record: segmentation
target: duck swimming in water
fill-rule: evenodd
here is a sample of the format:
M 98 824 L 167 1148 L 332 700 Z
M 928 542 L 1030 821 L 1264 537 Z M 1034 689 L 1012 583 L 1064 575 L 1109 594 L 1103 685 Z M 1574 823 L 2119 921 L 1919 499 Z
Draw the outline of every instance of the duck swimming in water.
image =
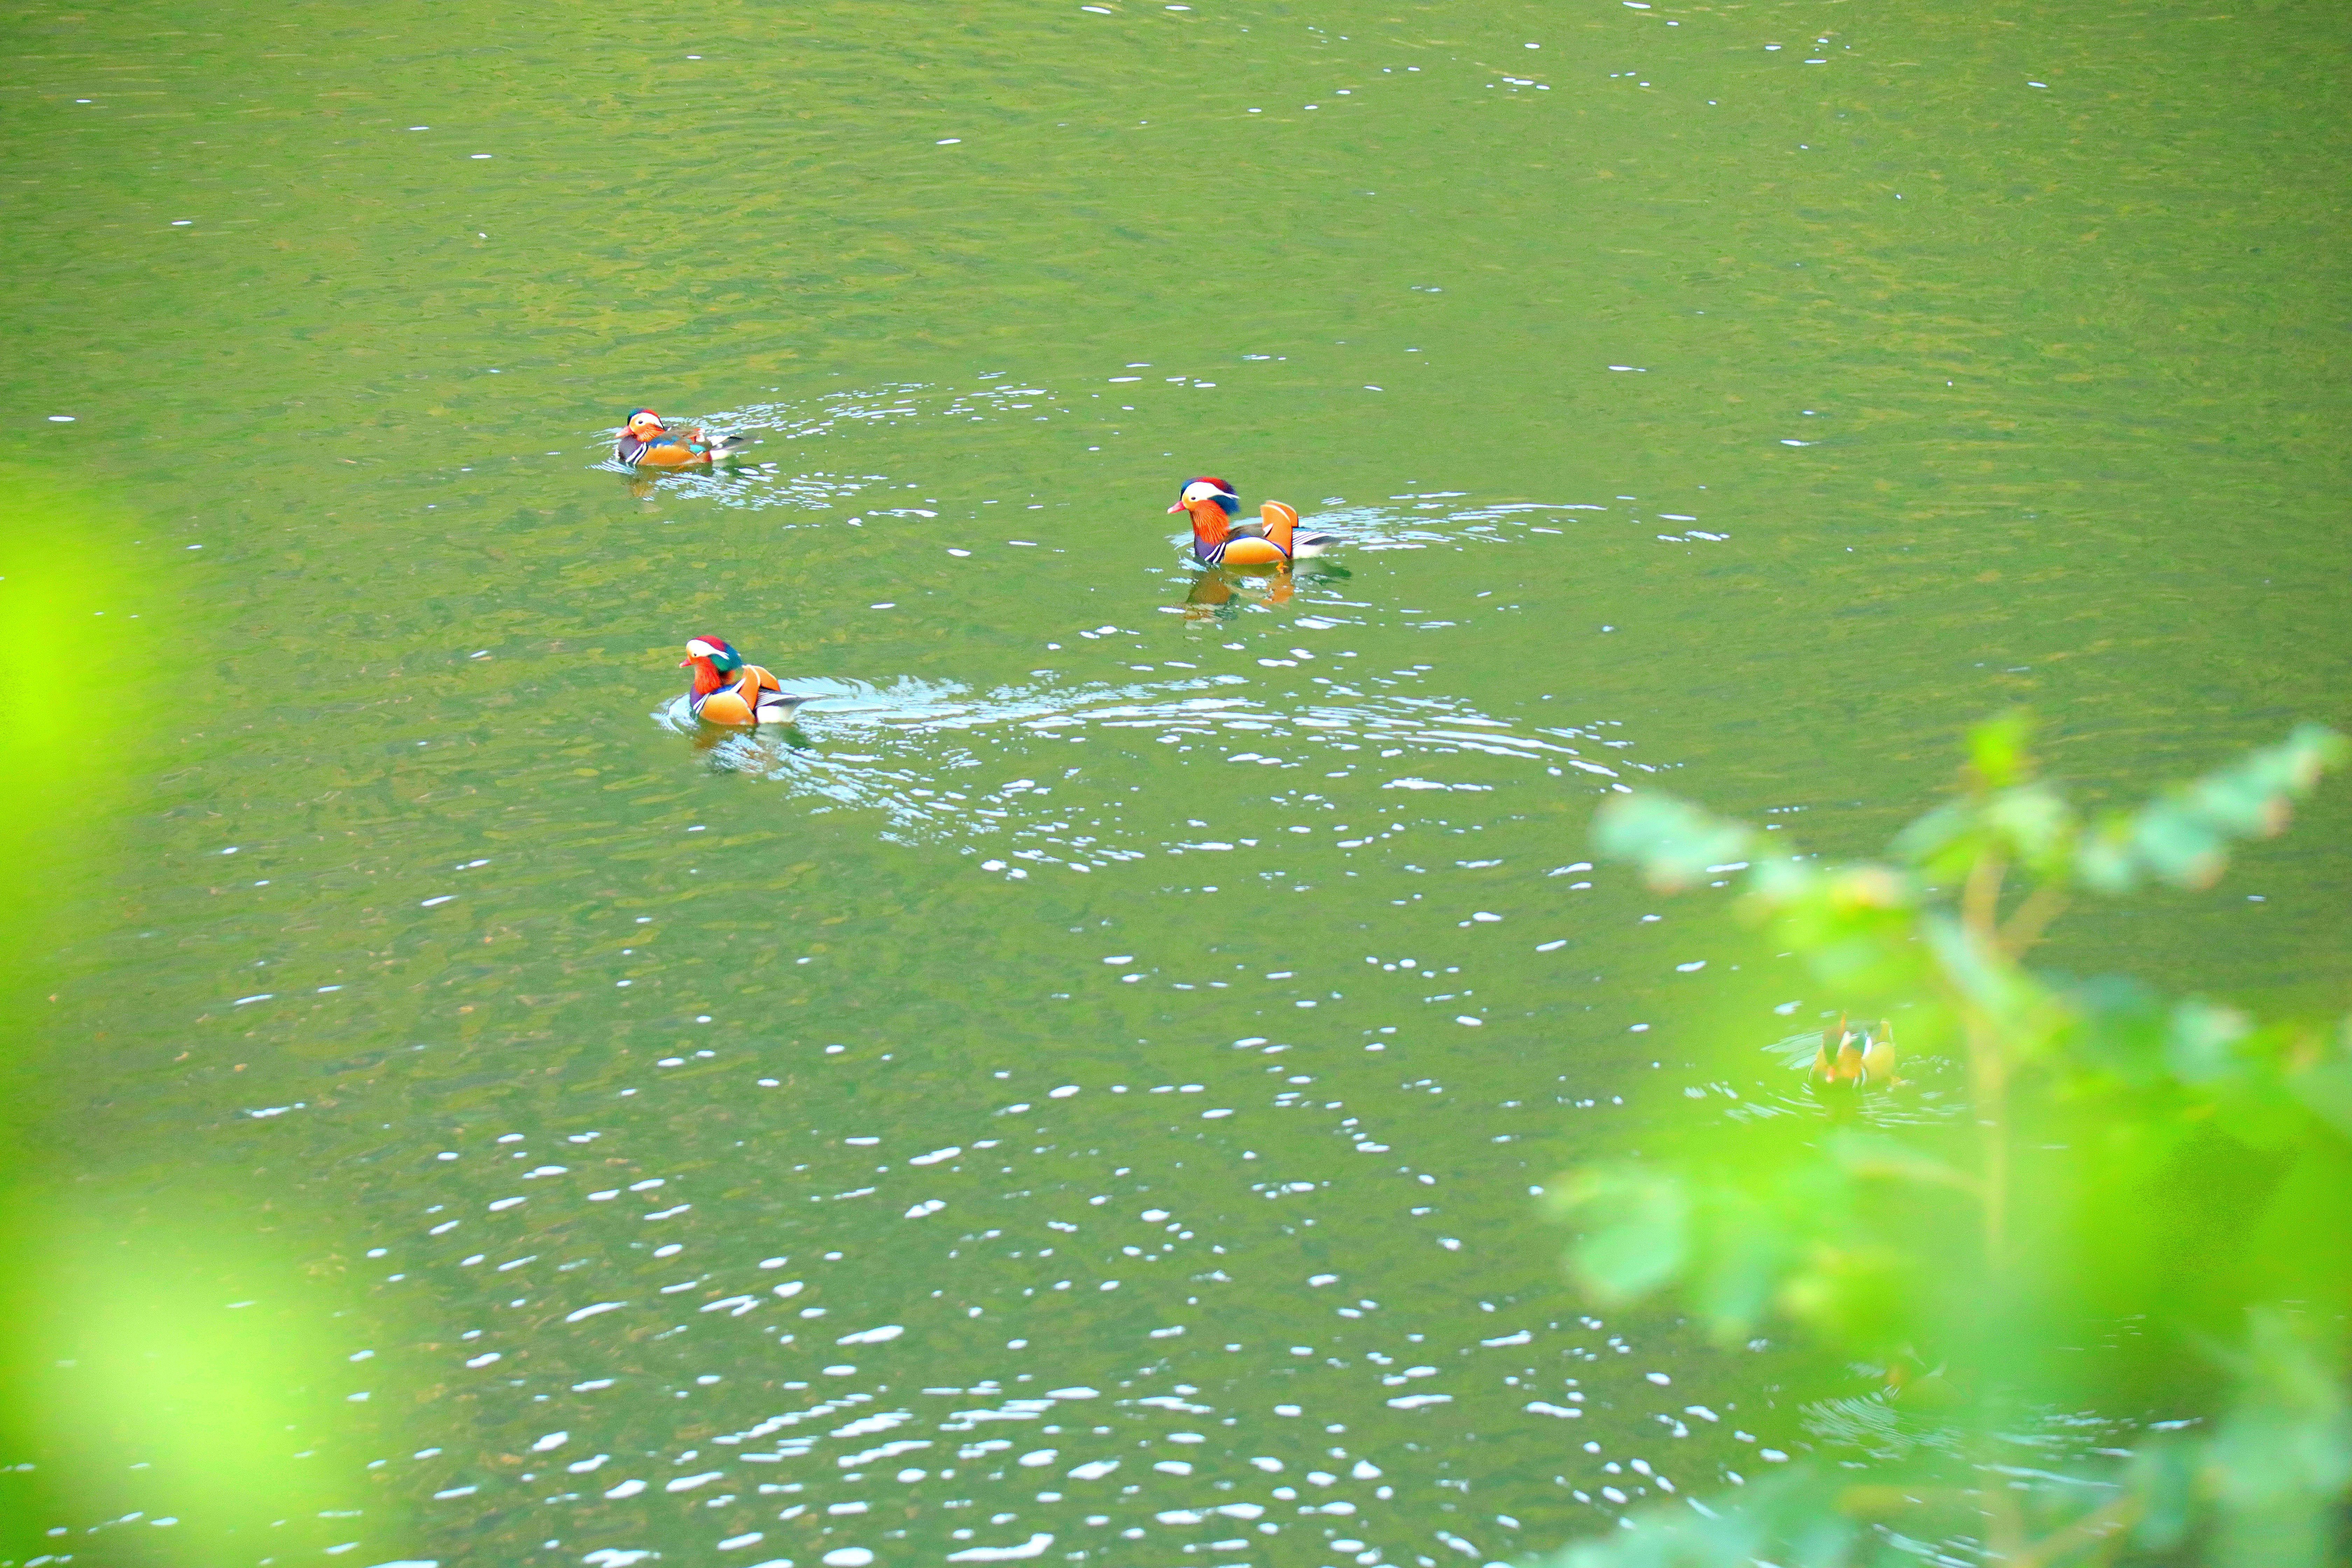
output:
M 697 637 L 688 642 L 681 667 L 693 672 L 687 700 L 689 714 L 709 723 L 742 726 L 789 723 L 806 696 L 785 694 L 771 671 L 748 662 L 724 639 Z
M 1896 1057 L 1892 1021 L 1881 1020 L 1874 1030 L 1866 1026 L 1857 1033 L 1843 1014 L 1836 1025 L 1822 1030 L 1820 1047 L 1807 1077 L 1817 1089 L 1853 1089 L 1874 1087 L 1901 1087 L 1906 1081 L 1895 1075 Z
M 1240 509 L 1237 495 L 1227 482 L 1211 476 L 1188 480 L 1169 512 L 1188 512 L 1192 518 L 1194 557 L 1204 564 L 1235 566 L 1258 565 L 1287 566 L 1292 561 L 1319 554 L 1338 541 L 1332 535 L 1300 531 L 1298 511 L 1285 502 L 1269 500 L 1262 505 L 1260 520 L 1236 523 L 1233 520 Z
M 710 437 L 698 426 L 688 431 L 683 440 L 671 436 L 656 413 L 648 407 L 632 411 L 614 447 L 614 460 L 631 468 L 680 468 L 709 463 L 750 445 L 751 437 L 736 435 Z

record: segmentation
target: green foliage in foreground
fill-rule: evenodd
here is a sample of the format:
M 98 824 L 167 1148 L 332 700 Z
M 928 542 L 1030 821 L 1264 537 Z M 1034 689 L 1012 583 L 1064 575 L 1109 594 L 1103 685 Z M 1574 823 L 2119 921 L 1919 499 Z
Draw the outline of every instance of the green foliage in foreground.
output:
M 1736 1564 L 2210 1563 L 2281 1568 L 2346 1561 L 2346 1497 L 2352 1489 L 2352 1399 L 2342 1360 L 2352 1299 L 2352 1026 L 2265 1025 L 2209 1001 L 2165 999 L 2129 981 L 2071 982 L 2031 968 L 2024 957 L 2074 895 L 2211 883 L 2232 842 L 2275 832 L 2346 744 L 2316 726 L 2134 812 L 2089 820 L 2033 773 L 2025 720 L 2012 716 L 1975 731 L 1962 795 L 1898 835 L 1885 861 L 1834 868 L 1792 858 L 1771 837 L 1663 796 L 1620 798 L 1595 824 L 1601 852 L 1638 862 L 1660 889 L 1684 888 L 1748 857 L 1742 902 L 1854 1017 L 1895 1019 L 1903 1054 L 1894 1070 L 1938 1087 L 1837 1083 L 1743 1100 L 1672 1152 L 1577 1172 L 1559 1186 L 1575 1276 L 1604 1301 L 1665 1294 L 1726 1341 L 1775 1321 L 1884 1383 L 1863 1396 L 1817 1402 L 1865 1466 L 1804 1467 L 1715 1499 L 1633 1516 L 1633 1527 L 1567 1552 L 1561 1568 Z
M 121 547 L 135 531 L 97 499 L 54 489 L 45 478 L 0 464 L 0 946 L 10 961 L 0 968 L 0 1561 L 204 1568 L 275 1552 L 282 1563 L 314 1556 L 332 1540 L 321 1511 L 354 1501 L 350 1473 L 329 1461 L 352 1407 L 302 1372 L 334 1360 L 324 1315 L 291 1260 L 235 1217 L 247 1205 L 184 1172 L 165 1184 L 90 1179 L 107 1162 L 90 1152 L 92 1085 L 125 1071 L 99 1041 L 64 1036 L 47 1000 L 121 897 L 121 867 L 142 840 L 120 815 L 161 768 L 149 716 L 141 705 L 96 701 L 59 662 L 75 649 L 141 670 L 167 645 L 184 660 L 202 651 L 163 633 L 170 599 L 139 553 Z M 269 1304 L 224 1310 L 255 1278 L 275 1281 Z M 89 1521 L 131 1521 L 93 1539 Z

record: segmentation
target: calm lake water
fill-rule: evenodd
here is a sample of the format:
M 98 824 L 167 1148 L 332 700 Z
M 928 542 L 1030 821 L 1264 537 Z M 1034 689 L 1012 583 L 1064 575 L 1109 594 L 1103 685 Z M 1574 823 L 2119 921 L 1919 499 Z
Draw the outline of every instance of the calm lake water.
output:
M 287 1375 L 316 1493 L 203 1562 L 898 1564 L 1021 1560 L 1264 1568 L 1516 1561 L 1825 1442 L 1775 1395 L 1779 1347 L 1706 1347 L 1658 1311 L 1618 1317 L 1573 1297 L 1535 1188 L 1691 1114 L 1705 1031 L 1775 1038 L 1830 1006 L 1705 896 L 1666 903 L 1589 857 L 1587 818 L 1611 790 L 1654 784 L 1780 827 L 1806 851 L 1867 853 L 1948 781 L 1965 723 L 2022 700 L 2044 713 L 2060 772 L 2125 798 L 2345 708 L 2346 18 L 2323 5 L 1035 4 L 724 5 L 673 15 L 467 5 L 33 5 L 5 68 L 6 394 L 25 458 L 96 501 L 89 549 L 131 573 L 120 612 L 159 626 L 152 733 L 88 769 L 128 782 L 58 950 L 21 961 L 55 1003 L 48 1207 L 132 1248 L 163 1247 L 174 1194 L 278 1261 L 221 1262 L 197 1310 L 268 1313 L 308 1349 Z M 2342 995 L 2347 814 L 2339 800 L 2208 893 L 2079 914 L 2059 956 L 2279 1005 Z M 105 1512 L 32 1520 L 6 1560 L 188 1563 L 205 1516 L 130 1430 L 105 1461 Z M 1191 570 L 1164 507 L 1199 473 L 1289 501 L 1349 542 L 1290 586 Z M 692 635 L 724 637 L 816 698 L 795 731 L 706 742 L 662 721 Z M 613 428 L 637 404 L 758 437 L 736 472 L 638 479 L 605 462 Z

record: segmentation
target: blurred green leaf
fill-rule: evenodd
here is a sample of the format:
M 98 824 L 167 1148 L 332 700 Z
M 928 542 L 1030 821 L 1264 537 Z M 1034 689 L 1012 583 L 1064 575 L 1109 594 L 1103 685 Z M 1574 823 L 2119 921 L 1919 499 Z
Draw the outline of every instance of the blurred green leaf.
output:
M 2171 1020 L 2170 1010 L 2158 994 L 2137 981 L 2120 977 L 2103 977 L 2072 988 L 2064 996 L 2076 1018 L 2074 1047 L 2079 1060 L 2135 1087 L 2152 1084 L 2167 1072 L 2166 1051 Z
M 1753 905 L 1769 914 L 1775 935 L 1804 957 L 1809 968 L 1828 985 L 1858 999 L 1915 988 L 1923 977 L 1915 926 L 1916 887 L 1908 877 L 1887 868 L 1871 865 L 1821 871 L 1767 865 L 1754 879 Z
M 2268 1192 L 2268 1201 L 2246 1234 L 2247 1254 L 2257 1262 L 2263 1294 L 2271 1300 L 2299 1302 L 2303 1310 L 2314 1315 L 2333 1315 L 2339 1322 L 2352 1313 L 2352 1143 L 2338 1138 L 2305 1142 L 2292 1149 L 2292 1162 Z
M 1593 833 L 1601 853 L 1639 863 L 1651 887 L 1664 891 L 1678 890 L 1706 879 L 1709 867 L 1744 858 L 1754 836 L 1747 827 L 1664 795 L 1643 794 L 1611 798 L 1595 816 Z
M 1734 1182 L 1710 1191 L 1702 1222 L 1705 1230 L 1690 1293 L 1692 1303 L 1706 1319 L 1715 1339 L 1725 1342 L 1748 1336 L 1763 1319 L 1803 1239 L 1800 1226 L 1791 1223 L 1791 1194 L 1773 1193 L 1769 1201 Z
M 2032 784 L 2001 792 L 1987 804 L 1983 815 L 1988 826 L 2003 839 L 2013 857 L 2045 875 L 2056 870 L 2055 858 L 2068 851 L 2079 829 L 2075 812 L 2062 794 L 2045 784 Z
M 1985 790 L 2009 789 L 2031 777 L 2033 766 L 2029 749 L 2037 723 L 2029 710 L 2015 709 L 1970 729 L 1967 739 L 1969 769 Z
M 1575 1546 L 1550 1561 L 1551 1568 L 1750 1568 L 1766 1562 L 1782 1568 L 1835 1568 L 1853 1561 L 1864 1532 L 1838 1509 L 1838 1491 L 1809 1469 L 1801 1469 L 1750 1487 L 1745 1496 L 1713 1506 L 1699 1504 L 1649 1510 L 1632 1517 L 1637 1528 Z
M 2019 1055 L 2036 1055 L 2044 1045 L 2053 1019 L 2046 1016 L 2052 1000 L 2046 991 L 1978 932 L 1940 909 L 1925 912 L 1918 921 L 1918 935 L 1938 963 L 1943 983 L 1983 1016 L 2007 1028 Z
M 2177 1005 L 2171 1012 L 2165 1040 L 2165 1063 L 2179 1082 L 2204 1086 L 2239 1069 L 2234 1047 L 2252 1031 L 2252 1022 L 2237 1010 L 2192 999 Z
M 2290 1075 L 2287 1080 L 2290 1089 L 2303 1105 L 2345 1137 L 2352 1138 L 2352 1056 L 2346 1055 L 2340 1047 L 2336 1055 L 2315 1062 Z
M 2209 1452 L 2211 1486 L 2220 1498 L 2223 1529 L 2216 1563 L 2242 1568 L 2296 1568 L 2342 1563 L 2341 1498 L 2352 1480 L 2352 1411 L 2337 1367 L 2317 1351 L 2315 1332 L 2275 1309 L 2252 1314 L 2250 1348 L 2235 1359 L 2241 1377 L 2241 1398 L 2222 1422 Z
M 1916 865 L 1935 864 L 1944 854 L 1964 847 L 1977 819 L 1972 802 L 1958 801 L 1937 808 L 1914 820 L 1890 842 L 1890 853 L 1897 859 Z
M 2085 837 L 2078 853 L 2083 880 L 2100 891 L 2126 892 L 2147 877 L 2188 889 L 2210 886 L 2224 869 L 2231 842 L 2274 835 L 2285 826 L 2294 802 L 2307 795 L 2326 770 L 2342 765 L 2347 751 L 2345 737 L 2323 726 L 2303 723 L 2279 744 L 2255 751 L 2236 763 L 2170 791 L 2135 814 L 2109 816 Z
M 1882 1356 L 1915 1337 L 1918 1328 L 1920 1290 L 1940 1273 L 1904 1249 L 1877 1242 L 1864 1242 L 1844 1246 L 1818 1247 L 1782 1282 L 1779 1303 L 1790 1316 L 1862 1355 Z
M 2129 819 L 2112 816 L 2086 831 L 2075 853 L 2075 876 L 2090 889 L 2113 896 L 2129 892 L 2138 884 L 2138 869 L 2129 842 Z
M 152 852 L 152 833 L 128 831 L 123 814 L 171 763 L 151 738 L 176 711 L 163 701 L 96 701 L 75 665 L 130 672 L 205 666 L 205 649 L 182 641 L 157 657 L 171 611 L 147 552 L 122 547 L 140 531 L 99 497 L 60 490 L 47 476 L 0 471 L 0 938 L 13 960 L 0 974 L 0 1560 L 190 1568 L 319 1552 L 321 1510 L 351 1502 L 356 1477 L 340 1438 L 355 1407 L 320 1386 L 342 1340 L 289 1256 L 236 1220 L 250 1197 L 206 1190 L 192 1172 L 163 1186 L 121 1190 L 91 1150 L 93 1038 L 60 1036 L 45 994 L 56 988 L 58 950 L 91 939 L 93 912 L 117 905 L 124 856 Z M 178 1518 L 174 1528 L 53 1537 L 48 1530 L 120 1516 L 131 1508 Z M 167 1034 L 108 1060 L 120 1067 L 166 1046 Z
M 1619 1166 L 1597 1168 L 1575 1173 L 1567 1186 L 1561 1207 L 1584 1232 L 1570 1250 L 1571 1267 L 1580 1280 L 1597 1294 L 1611 1300 L 1633 1300 L 1652 1292 L 1677 1277 L 1689 1258 L 1692 1205 L 1687 1187 L 1679 1176 Z
M 2196 1502 L 2197 1467 L 2202 1446 L 2177 1440 L 2146 1443 L 2135 1453 L 2128 1473 L 2127 1488 L 2140 1509 L 2130 1538 L 2137 1543 L 2162 1552 L 2178 1545 L 2187 1536 Z
M 1973 1194 L 1980 1189 L 1975 1178 L 1949 1163 L 1893 1136 L 1843 1129 L 1825 1141 L 1826 1151 L 1844 1170 L 1855 1176 L 1948 1187 Z

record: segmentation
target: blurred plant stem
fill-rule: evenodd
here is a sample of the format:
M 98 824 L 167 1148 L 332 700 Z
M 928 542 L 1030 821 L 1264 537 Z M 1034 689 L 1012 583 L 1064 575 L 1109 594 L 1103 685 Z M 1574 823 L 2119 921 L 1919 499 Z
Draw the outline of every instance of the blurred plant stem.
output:
M 2035 775 L 2027 716 L 2012 713 L 1972 731 L 1960 796 L 1905 829 L 1884 862 L 1826 868 L 1680 801 L 1640 795 L 1612 801 L 1594 825 L 1601 852 L 1639 862 L 1654 888 L 1675 891 L 1715 872 L 1746 871 L 1742 905 L 1846 1009 L 1818 1042 L 1798 1036 L 1769 1046 L 1784 1069 L 1812 1062 L 1806 1096 L 1764 1084 L 1725 1118 L 1689 1128 L 1677 1152 L 1584 1168 L 1559 1184 L 1575 1278 L 1602 1302 L 1671 1291 L 1725 1342 L 1778 1318 L 1835 1360 L 1882 1366 L 1881 1387 L 1861 1395 L 1825 1373 L 1807 1411 L 1827 1442 L 1866 1430 L 1870 1483 L 1805 1467 L 1739 1496 L 1627 1518 L 1632 1528 L 1568 1552 L 1570 1564 L 1916 1562 L 1931 1541 L 1940 1560 L 2009 1564 L 2193 1561 L 2279 1568 L 2338 1562 L 2352 1464 L 2352 1409 L 2341 1366 L 2352 1269 L 2352 1029 L 2252 1021 L 2195 998 L 2167 1003 L 2128 981 L 2080 983 L 2035 972 L 2024 960 L 2076 894 L 2211 885 L 2232 842 L 2275 833 L 2347 746 L 2315 725 L 2136 811 L 2087 819 Z M 1710 1064 L 1732 1083 L 1754 1079 L 1749 1044 Z M 1850 1029 L 1847 1016 L 1899 1016 L 1910 1054 L 1897 1067 L 1892 1022 Z

